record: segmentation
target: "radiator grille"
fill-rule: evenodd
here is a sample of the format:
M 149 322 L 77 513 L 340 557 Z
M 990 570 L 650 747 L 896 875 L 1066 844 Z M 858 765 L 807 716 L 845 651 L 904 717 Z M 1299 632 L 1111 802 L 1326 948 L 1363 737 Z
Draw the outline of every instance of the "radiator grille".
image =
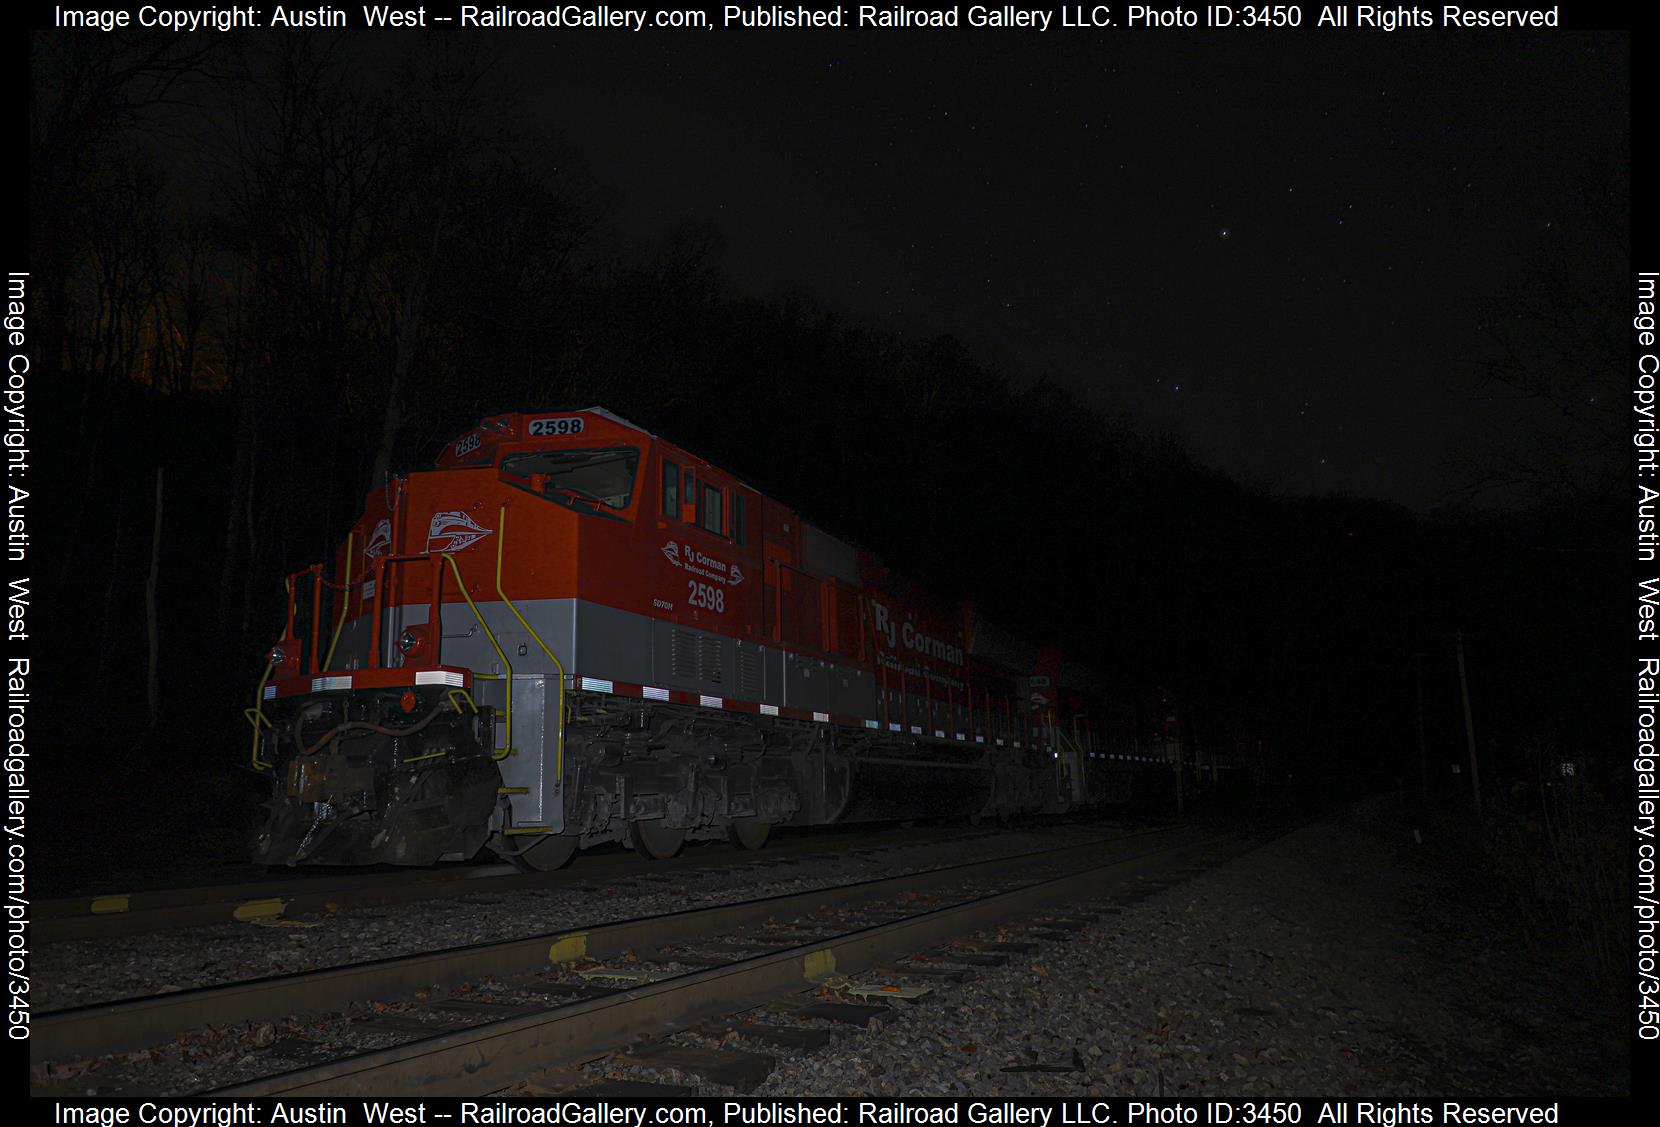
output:
M 697 636 L 691 632 L 676 628 L 672 631 L 670 649 L 670 664 L 672 673 L 677 677 L 694 678 L 699 677 L 699 649 Z
M 748 698 L 758 698 L 761 694 L 760 654 L 757 650 L 740 647 L 737 653 L 737 686 L 739 695 Z
M 721 639 L 677 628 L 672 631 L 670 642 L 670 669 L 675 676 L 719 684 L 723 681 Z
M 723 681 L 722 640 L 712 636 L 702 636 L 700 640 L 700 676 L 703 680 L 717 684 Z

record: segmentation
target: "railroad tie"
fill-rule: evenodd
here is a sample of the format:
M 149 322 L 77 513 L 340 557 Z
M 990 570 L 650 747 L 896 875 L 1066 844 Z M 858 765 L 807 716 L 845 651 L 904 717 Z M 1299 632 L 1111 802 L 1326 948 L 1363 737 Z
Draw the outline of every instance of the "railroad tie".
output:
M 746 942 L 753 945 L 779 946 L 779 949 L 839 938 L 841 933 L 837 932 L 820 930 L 811 932 L 805 931 L 798 933 L 766 932 L 758 933 L 749 937 Z
M 734 956 L 722 961 L 728 963 L 756 955 L 785 950 L 800 945 L 794 941 L 768 941 L 757 938 L 735 937 L 731 938 L 709 940 L 699 945 L 709 950 L 735 952 Z
M 625 992 L 622 988 L 599 987 L 588 983 L 579 984 L 553 980 L 543 980 L 533 979 L 516 986 L 515 989 L 532 994 L 539 994 L 560 999 L 567 1002 L 579 1002 Z
M 732 1021 L 709 1024 L 699 1031 L 718 1040 L 731 1032 L 744 1039 L 763 1042 L 785 1048 L 807 1051 L 815 1050 L 829 1043 L 834 1035 L 825 1029 L 795 1027 L 749 1022 Z
M 615 1079 L 567 1090 L 558 1094 L 590 1098 L 641 1099 L 659 1100 L 679 1098 L 696 1095 L 696 1089 L 690 1086 L 674 1085 L 627 1079 Z
M 431 1009 L 435 1011 L 444 1011 L 472 1015 L 480 1015 L 492 1018 L 505 1018 L 540 1011 L 539 1006 L 472 999 L 452 998 L 433 1003 Z
M 1087 1066 L 1079 1053 L 1074 1048 L 1070 1064 L 1057 1061 L 1037 1061 L 1030 1063 L 1003 1067 L 999 1070 L 1004 1073 L 1051 1073 L 1060 1074 L 1085 1071 Z
M 886 1020 L 894 1016 L 895 1011 L 891 1007 L 832 1002 L 812 1002 L 789 1011 L 792 1015 L 802 1018 L 827 1020 L 834 1023 L 864 1026 L 873 1020 Z
M 908 963 L 883 968 L 882 973 L 891 974 L 903 977 L 940 980 L 961 983 L 975 980 L 978 976 L 974 971 L 965 967 L 924 967 Z M 937 956 L 942 961 L 950 961 L 945 956 Z
M 967 966 L 991 967 L 1007 965 L 1010 960 L 1007 955 L 970 951 L 944 953 L 936 957 L 939 961 Z
M 267 1056 L 279 1058 L 299 1065 L 306 1066 L 331 1060 L 336 1055 L 326 1043 L 292 1034 L 286 1034 L 278 1037 L 268 1045 L 261 1047 L 258 1051 Z
M 429 1036 L 451 1031 L 466 1026 L 469 1022 L 459 1019 L 459 1015 L 438 1014 L 439 1021 L 424 1021 L 415 1017 L 392 1013 L 369 1016 L 353 1019 L 353 1025 L 361 1029 L 389 1032 L 418 1034 Z
M 712 967 L 728 965 L 734 961 L 731 957 L 722 957 L 685 953 L 659 952 L 648 957 L 641 957 L 640 962 L 652 965 L 661 965 L 676 964 L 695 967 Z
M 887 1000 L 901 1000 L 914 1004 L 933 992 L 931 987 L 905 986 L 889 983 L 863 983 L 845 987 L 844 992 L 846 996 L 860 998 L 881 998 Z
M 744 1093 L 751 1091 L 767 1078 L 775 1066 L 776 1058 L 770 1055 L 731 1049 L 706 1049 L 661 1042 L 647 1042 L 628 1047 L 627 1056 L 654 1067 L 668 1067 L 710 1083 L 722 1085 Z

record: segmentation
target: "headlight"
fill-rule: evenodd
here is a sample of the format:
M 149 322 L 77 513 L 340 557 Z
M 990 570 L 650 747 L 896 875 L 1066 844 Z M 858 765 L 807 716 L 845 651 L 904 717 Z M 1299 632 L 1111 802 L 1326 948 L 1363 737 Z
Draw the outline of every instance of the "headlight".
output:
M 432 634 L 427 626 L 419 624 L 403 629 L 397 637 L 395 644 L 405 662 L 419 662 L 427 660 L 432 654 L 435 648 Z

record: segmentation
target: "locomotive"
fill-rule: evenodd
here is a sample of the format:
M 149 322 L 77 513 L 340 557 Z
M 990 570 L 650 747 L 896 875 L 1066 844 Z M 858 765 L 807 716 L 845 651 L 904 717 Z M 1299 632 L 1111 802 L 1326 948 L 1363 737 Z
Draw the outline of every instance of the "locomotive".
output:
M 761 848 L 774 827 L 1052 812 L 1127 799 L 1136 764 L 1173 757 L 1171 743 L 1140 744 L 1086 691 L 1086 677 L 1051 649 L 1030 649 L 978 617 L 972 604 L 944 612 L 872 554 L 834 537 L 720 468 L 600 407 L 493 416 L 445 446 L 430 470 L 395 476 L 371 494 L 334 558 L 288 576 L 286 619 L 254 696 L 250 766 L 270 780 L 269 814 L 255 841 L 255 859 L 272 864 L 430 864 L 491 851 L 528 869 L 557 869 L 582 848 L 622 840 L 649 858 L 669 858 L 689 839 L 728 837 L 741 848 Z

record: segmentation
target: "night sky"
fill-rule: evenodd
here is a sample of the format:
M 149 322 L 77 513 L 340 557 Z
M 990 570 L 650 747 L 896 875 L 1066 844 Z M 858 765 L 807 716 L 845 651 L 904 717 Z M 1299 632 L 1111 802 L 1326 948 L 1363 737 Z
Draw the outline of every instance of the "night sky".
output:
M 764 296 L 799 288 L 835 311 L 917 335 L 956 333 L 1020 380 L 1048 377 L 1186 438 L 1201 458 L 1238 476 L 1295 492 L 1347 491 L 1429 508 L 1447 496 L 1443 457 L 1510 419 L 1475 387 L 1485 321 L 1504 314 L 1509 288 L 1524 284 L 1530 262 L 1553 252 L 1624 277 L 1623 244 L 1598 227 L 1604 214 L 1623 215 L 1629 154 L 1628 39 L 1624 34 L 1319 34 L 1270 36 L 950 32 L 503 34 L 488 39 L 531 113 L 581 151 L 621 234 L 646 242 L 685 222 L 718 229 L 725 266 L 740 290 Z

